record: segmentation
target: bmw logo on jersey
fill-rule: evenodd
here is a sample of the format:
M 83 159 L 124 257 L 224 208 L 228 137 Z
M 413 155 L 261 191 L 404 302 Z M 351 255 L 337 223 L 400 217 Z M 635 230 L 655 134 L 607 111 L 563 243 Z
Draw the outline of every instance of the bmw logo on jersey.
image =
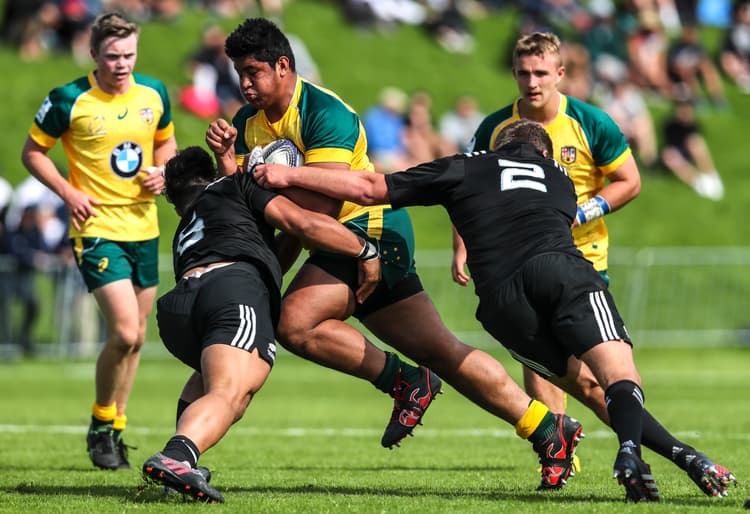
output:
M 137 175 L 142 166 L 143 158 L 143 149 L 136 143 L 130 141 L 121 143 L 113 149 L 110 158 L 110 165 L 115 174 L 123 178 L 131 178 Z

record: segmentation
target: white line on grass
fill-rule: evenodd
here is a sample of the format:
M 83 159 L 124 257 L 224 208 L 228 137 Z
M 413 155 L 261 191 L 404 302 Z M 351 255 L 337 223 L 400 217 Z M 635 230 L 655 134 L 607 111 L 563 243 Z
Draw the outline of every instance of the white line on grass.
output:
M 344 427 L 332 428 L 293 427 L 285 428 L 233 427 L 232 432 L 246 435 L 291 437 L 373 437 L 381 435 L 382 430 Z M 420 437 L 462 437 L 517 438 L 515 430 L 505 429 L 440 429 L 418 428 Z M 84 434 L 88 427 L 76 425 L 30 425 L 0 424 L 0 433 L 40 433 L 63 434 Z M 173 429 L 168 427 L 150 427 L 137 426 L 128 428 L 129 433 L 142 435 L 165 434 L 171 433 Z M 610 431 L 604 430 L 595 430 L 590 432 L 584 431 L 587 438 L 604 439 L 613 438 L 614 434 Z M 701 433 L 690 431 L 686 432 L 677 432 L 672 435 L 678 438 L 701 439 Z M 735 434 L 723 434 L 721 437 L 744 441 L 750 441 L 750 433 L 737 433 Z

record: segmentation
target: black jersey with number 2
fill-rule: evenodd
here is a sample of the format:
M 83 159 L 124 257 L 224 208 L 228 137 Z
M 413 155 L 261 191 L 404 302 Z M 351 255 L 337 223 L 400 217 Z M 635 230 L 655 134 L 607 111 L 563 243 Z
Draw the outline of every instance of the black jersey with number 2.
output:
M 175 275 L 177 279 L 192 268 L 218 262 L 233 261 L 252 262 L 270 277 L 277 288 L 281 287 L 282 274 L 278 260 L 273 251 L 274 228 L 264 218 L 265 206 L 278 194 L 262 188 L 253 181 L 251 175 L 238 173 L 210 183 L 183 215 L 172 242 Z
M 443 205 L 465 243 L 467 250 L 467 262 L 474 281 L 477 294 L 490 292 L 532 256 L 550 252 L 560 252 L 581 255 L 575 246 L 571 233 L 571 225 L 576 212 L 576 196 L 572 182 L 565 173 L 553 160 L 545 158 L 530 144 L 512 144 L 504 146 L 499 153 L 460 154 L 417 166 L 404 172 L 389 174 L 386 178 L 391 203 L 394 208 L 412 205 Z

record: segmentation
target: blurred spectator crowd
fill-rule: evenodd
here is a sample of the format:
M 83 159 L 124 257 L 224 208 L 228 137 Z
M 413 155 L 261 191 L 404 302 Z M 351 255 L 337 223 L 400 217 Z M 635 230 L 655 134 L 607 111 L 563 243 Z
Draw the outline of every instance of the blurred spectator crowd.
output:
M 179 16 L 184 9 L 201 9 L 220 17 L 232 17 L 261 15 L 269 17 L 280 17 L 284 5 L 292 0 L 5 0 L 0 33 L 2 40 L 18 47 L 22 57 L 29 59 L 35 59 L 50 51 L 71 51 L 76 60 L 85 64 L 89 55 L 89 27 L 94 18 L 103 12 L 119 11 L 138 22 L 153 20 L 169 21 Z

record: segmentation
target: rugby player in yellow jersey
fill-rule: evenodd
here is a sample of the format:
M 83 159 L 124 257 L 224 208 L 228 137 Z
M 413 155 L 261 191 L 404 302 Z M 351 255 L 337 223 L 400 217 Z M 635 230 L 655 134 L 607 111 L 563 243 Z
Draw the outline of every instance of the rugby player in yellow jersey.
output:
M 421 284 L 414 266 L 414 238 L 408 212 L 385 205 L 367 207 L 299 190 L 287 193 L 302 206 L 334 216 L 353 232 L 379 246 L 382 260 L 383 278 L 375 292 L 363 303 L 358 303 L 354 295 L 357 283 L 356 260 L 324 252 L 312 252 L 285 292 L 277 334 L 278 341 L 290 351 L 322 365 L 368 381 L 395 400 L 391 417 L 380 444 L 388 448 L 398 444 L 417 424 L 441 386 L 441 377 L 478 405 L 506 421 L 514 423 L 520 436 L 533 442 L 541 458 L 571 460 L 582 426 L 566 416 L 552 416 L 543 404 L 531 400 L 508 375 L 500 363 L 487 354 L 460 342 L 445 326 Z M 214 151 L 222 173 L 232 174 L 241 168 L 242 157 L 255 147 L 282 138 L 291 140 L 304 155 L 305 163 L 346 173 L 351 169 L 374 170 L 366 154 L 366 136 L 358 115 L 334 94 L 297 76 L 293 54 L 286 37 L 273 23 L 264 19 L 250 19 L 241 24 L 227 39 L 225 49 L 239 75 L 242 91 L 249 103 L 236 114 L 231 125 L 222 119 L 211 122 L 206 135 L 207 145 Z M 418 368 L 401 361 L 397 354 L 383 351 L 344 321 L 353 315 L 384 342 L 422 365 Z M 186 387 L 178 412 L 200 393 Z M 333 423 L 347 423 L 338 418 Z M 565 479 L 554 475 L 551 480 Z
M 63 199 L 70 215 L 70 236 L 78 266 L 89 291 L 93 294 L 106 321 L 107 336 L 96 363 L 95 395 L 86 448 L 94 465 L 103 469 L 128 468 L 127 447 L 120 436 L 126 425 L 126 406 L 139 363 L 140 349 L 145 339 L 146 323 L 154 301 L 158 279 L 158 241 L 159 231 L 155 198 L 164 188 L 163 164 L 177 152 L 168 93 L 162 82 L 133 72 L 137 57 L 138 27 L 118 13 L 107 13 L 98 17 L 91 28 L 90 51 L 96 66 L 92 73 L 52 90 L 39 108 L 22 151 L 22 160 L 28 171 Z M 47 154 L 60 138 L 69 168 L 67 181 Z

